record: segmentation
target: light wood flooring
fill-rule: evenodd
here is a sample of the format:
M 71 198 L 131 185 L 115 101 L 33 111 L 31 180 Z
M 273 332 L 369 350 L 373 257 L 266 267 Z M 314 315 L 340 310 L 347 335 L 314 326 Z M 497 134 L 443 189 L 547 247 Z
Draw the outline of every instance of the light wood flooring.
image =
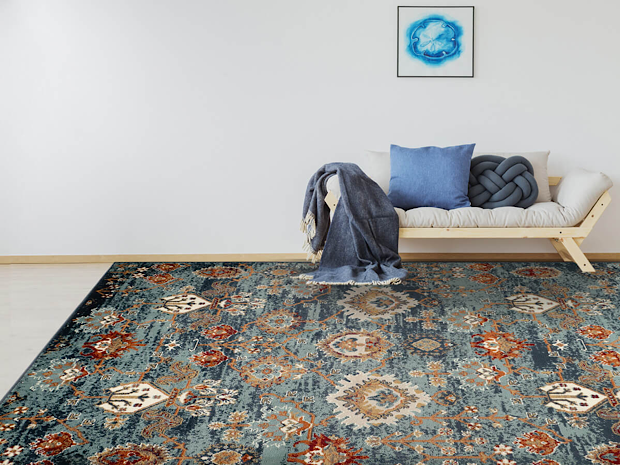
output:
M 24 265 L 0 265 L 0 399 L 4 396 L 57 331 L 87 295 L 111 265 L 111 263 L 97 263 L 92 264 Z

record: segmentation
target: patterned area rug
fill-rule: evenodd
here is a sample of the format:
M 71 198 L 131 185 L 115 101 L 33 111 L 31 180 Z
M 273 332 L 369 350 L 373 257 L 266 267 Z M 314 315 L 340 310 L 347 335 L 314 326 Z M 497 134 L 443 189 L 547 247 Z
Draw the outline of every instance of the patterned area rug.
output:
M 115 264 L 0 404 L 0 464 L 184 465 L 191 464 L 235 465 L 297 463 L 315 465 L 356 464 L 495 465 L 620 464 L 620 389 L 615 380 L 620 373 L 620 328 L 619 313 L 620 264 L 596 264 L 596 274 L 582 274 L 574 264 L 478 263 L 408 263 L 409 277 L 402 285 L 387 287 L 307 285 L 292 277 L 315 269 L 306 263 L 165 263 Z

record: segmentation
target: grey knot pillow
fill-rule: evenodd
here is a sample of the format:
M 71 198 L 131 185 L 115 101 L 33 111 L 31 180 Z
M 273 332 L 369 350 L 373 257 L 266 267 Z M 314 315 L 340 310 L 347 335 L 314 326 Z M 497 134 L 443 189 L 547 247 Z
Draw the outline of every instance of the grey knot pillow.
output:
M 472 159 L 469 178 L 468 194 L 472 207 L 479 207 L 489 209 L 508 206 L 526 208 L 534 204 L 538 195 L 538 187 L 534 175 L 534 170 L 531 163 L 522 156 L 503 157 L 494 155 L 482 155 Z

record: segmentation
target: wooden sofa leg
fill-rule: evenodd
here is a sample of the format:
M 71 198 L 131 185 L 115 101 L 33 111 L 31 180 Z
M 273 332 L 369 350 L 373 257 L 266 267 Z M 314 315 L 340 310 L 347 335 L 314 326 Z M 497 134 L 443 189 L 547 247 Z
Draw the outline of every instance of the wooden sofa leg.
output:
M 564 237 L 559 239 L 561 244 L 571 256 L 573 261 L 578 265 L 582 272 L 594 272 L 595 270 L 574 239 L 570 237 Z
M 550 241 L 562 259 L 566 262 L 573 261 L 570 255 L 564 246 L 560 241 L 560 239 L 556 238 L 551 238 Z

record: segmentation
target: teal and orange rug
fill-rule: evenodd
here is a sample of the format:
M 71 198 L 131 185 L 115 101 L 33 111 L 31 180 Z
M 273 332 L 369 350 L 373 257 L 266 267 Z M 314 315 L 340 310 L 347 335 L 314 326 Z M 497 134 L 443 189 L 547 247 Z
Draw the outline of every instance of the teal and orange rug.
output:
M 293 277 L 314 270 L 313 265 L 302 263 L 115 263 L 0 405 L 0 464 L 183 465 L 187 464 L 430 465 L 521 465 L 620 464 L 620 263 L 596 264 L 596 274 L 582 274 L 574 264 L 480 263 L 408 263 L 409 276 L 402 284 L 387 287 L 307 285 Z

